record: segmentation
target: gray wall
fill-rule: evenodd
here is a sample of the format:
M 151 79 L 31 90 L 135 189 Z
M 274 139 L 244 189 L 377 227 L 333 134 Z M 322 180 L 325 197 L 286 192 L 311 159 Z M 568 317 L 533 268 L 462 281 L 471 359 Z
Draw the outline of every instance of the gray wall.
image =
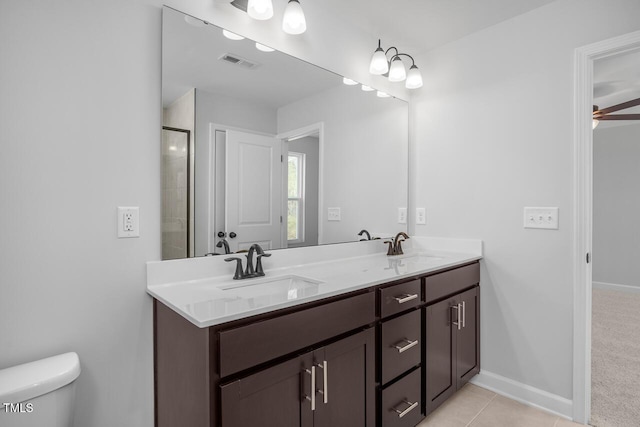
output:
M 640 287 L 640 202 L 640 124 L 635 124 L 608 128 L 597 128 L 594 132 L 594 145 L 593 166 L 594 170 L 593 193 L 593 281 L 604 283 Z
M 426 226 L 416 226 L 416 234 L 446 237 L 478 238 L 483 240 L 485 257 L 481 271 L 482 330 L 482 370 L 502 380 L 501 384 L 530 396 L 533 387 L 538 397 L 553 401 L 565 409 L 571 405 L 573 372 L 573 142 L 574 56 L 575 48 L 640 29 L 640 3 L 636 0 L 559 0 L 429 52 L 416 59 L 416 63 L 429 65 L 424 72 L 425 86 L 412 101 L 411 181 L 413 206 L 427 208 Z M 559 231 L 523 229 L 523 210 L 525 206 L 559 206 Z

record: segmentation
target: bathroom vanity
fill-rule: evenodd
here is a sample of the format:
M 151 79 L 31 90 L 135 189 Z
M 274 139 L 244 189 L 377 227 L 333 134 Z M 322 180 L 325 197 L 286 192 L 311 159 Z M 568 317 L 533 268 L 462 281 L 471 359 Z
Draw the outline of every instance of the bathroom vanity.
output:
M 154 298 L 155 373 L 156 425 L 162 427 L 190 425 L 195 427 L 298 426 L 414 426 L 479 371 L 479 255 L 443 254 L 421 252 L 399 257 L 389 257 L 379 254 L 272 269 L 265 278 L 230 281 L 230 277 L 166 282 L 148 286 L 149 292 Z M 161 272 L 150 272 L 150 284 L 154 279 Z

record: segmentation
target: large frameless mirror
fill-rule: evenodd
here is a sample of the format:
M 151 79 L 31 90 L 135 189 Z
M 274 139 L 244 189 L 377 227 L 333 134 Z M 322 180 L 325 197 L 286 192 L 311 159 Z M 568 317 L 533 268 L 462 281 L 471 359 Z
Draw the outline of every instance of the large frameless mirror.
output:
M 281 52 L 271 50 L 248 39 L 240 39 L 218 27 L 166 7 L 163 11 L 162 76 L 163 119 L 162 236 L 163 260 L 242 250 L 255 243 L 269 249 L 358 241 L 368 236 L 360 230 L 366 229 L 371 237 L 387 237 L 406 230 L 406 225 L 398 222 L 399 209 L 407 207 L 408 187 L 408 104 L 392 97 L 378 97 L 376 91 L 364 92 L 359 85 L 345 85 L 341 76 Z

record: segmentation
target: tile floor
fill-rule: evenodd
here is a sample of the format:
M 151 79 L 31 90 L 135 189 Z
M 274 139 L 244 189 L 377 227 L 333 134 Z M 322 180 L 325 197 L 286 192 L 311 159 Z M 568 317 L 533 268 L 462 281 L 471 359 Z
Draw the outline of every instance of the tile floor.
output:
M 472 384 L 467 384 L 425 419 L 416 427 L 549 427 L 568 427 L 581 425 L 535 408 L 530 407 Z

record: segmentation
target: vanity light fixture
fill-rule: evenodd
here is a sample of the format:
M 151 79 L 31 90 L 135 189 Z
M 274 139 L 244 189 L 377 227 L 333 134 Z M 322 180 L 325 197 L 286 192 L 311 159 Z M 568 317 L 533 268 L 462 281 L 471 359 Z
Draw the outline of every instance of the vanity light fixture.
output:
M 391 96 L 385 92 L 379 91 L 377 91 L 377 97 L 382 98 L 387 98 Z
M 351 86 L 356 85 L 359 83 L 354 80 L 350 79 L 346 77 L 343 77 L 343 82 L 345 85 L 349 85 Z
M 406 80 L 405 87 L 409 89 L 415 89 L 422 87 L 423 83 L 421 74 L 412 56 L 399 52 L 397 48 L 392 46 L 385 51 L 381 46 L 381 39 L 372 56 L 369 70 L 371 74 L 388 76 L 389 81 L 394 82 L 400 82 Z M 412 63 L 408 73 L 405 68 L 401 56 L 405 56 L 411 59 Z M 386 55 L 392 50 L 396 51 L 389 59 Z
M 283 31 L 288 34 L 296 35 L 304 33 L 307 30 L 306 19 L 299 0 L 288 0 L 283 16 L 282 27 Z M 271 0 L 234 0 L 229 3 L 235 7 L 246 12 L 251 18 L 259 20 L 267 20 L 274 16 L 273 5 Z
M 361 86 L 362 91 L 366 91 L 367 92 L 375 90 L 371 87 L 363 84 Z
M 289 0 L 284 13 L 282 27 L 284 32 L 288 34 L 296 35 L 304 33 L 306 30 L 306 19 L 300 4 L 298 0 Z
M 255 46 L 256 48 L 261 51 L 266 52 L 273 52 L 275 49 L 269 47 L 264 45 L 257 42 L 256 41 Z
M 267 20 L 273 17 L 273 5 L 271 0 L 248 0 L 247 7 L 247 12 L 250 17 L 257 20 Z
M 223 29 L 222 32 L 225 37 L 232 40 L 243 40 L 244 38 L 244 37 L 231 32 L 225 29 Z

